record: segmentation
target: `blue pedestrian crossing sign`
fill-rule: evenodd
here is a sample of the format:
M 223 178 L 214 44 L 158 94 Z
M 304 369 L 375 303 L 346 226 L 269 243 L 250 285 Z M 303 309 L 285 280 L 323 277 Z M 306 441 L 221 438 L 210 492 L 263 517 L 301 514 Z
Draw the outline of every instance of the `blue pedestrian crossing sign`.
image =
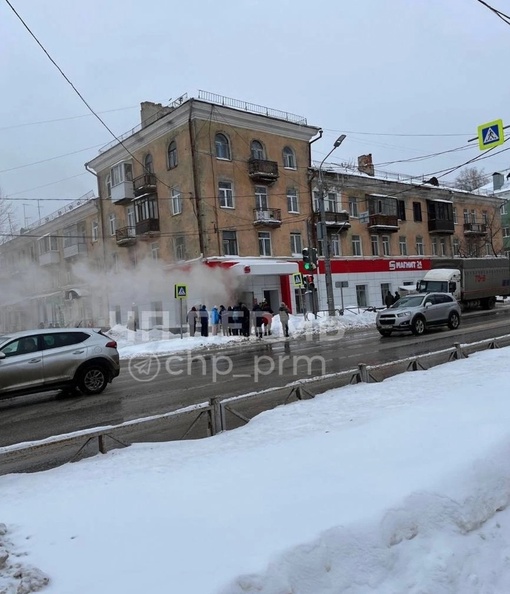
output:
M 504 143 L 504 138 L 503 121 L 499 119 L 494 121 L 478 126 L 478 138 L 480 150 L 485 150 L 500 145 Z
M 188 286 L 184 285 L 175 284 L 174 287 L 175 294 L 175 298 L 180 299 L 185 299 L 187 296 L 187 287 Z
M 303 275 L 300 273 L 294 273 L 293 276 L 293 280 L 294 286 L 298 288 L 302 288 L 304 285 L 303 279 Z

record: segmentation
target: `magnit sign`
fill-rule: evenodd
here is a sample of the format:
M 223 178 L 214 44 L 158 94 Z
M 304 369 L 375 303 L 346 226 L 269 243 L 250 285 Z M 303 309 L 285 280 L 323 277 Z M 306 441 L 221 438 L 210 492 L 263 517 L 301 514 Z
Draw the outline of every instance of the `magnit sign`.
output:
M 397 271 L 404 270 L 402 271 L 413 270 L 424 270 L 424 265 L 423 260 L 389 260 L 389 271 Z

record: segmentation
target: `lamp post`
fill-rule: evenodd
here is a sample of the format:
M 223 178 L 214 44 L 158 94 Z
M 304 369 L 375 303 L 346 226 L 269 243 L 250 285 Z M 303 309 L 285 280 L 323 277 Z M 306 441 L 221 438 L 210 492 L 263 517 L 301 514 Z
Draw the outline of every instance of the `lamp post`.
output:
M 326 213 L 325 209 L 324 188 L 322 169 L 324 163 L 334 150 L 339 147 L 346 137 L 343 133 L 334 143 L 333 147 L 325 157 L 320 164 L 318 172 L 319 176 L 319 195 L 320 231 L 319 238 L 322 239 L 322 248 L 324 259 L 324 267 L 328 315 L 335 316 L 335 309 L 332 278 L 331 267 L 331 260 L 330 247 L 327 235 Z

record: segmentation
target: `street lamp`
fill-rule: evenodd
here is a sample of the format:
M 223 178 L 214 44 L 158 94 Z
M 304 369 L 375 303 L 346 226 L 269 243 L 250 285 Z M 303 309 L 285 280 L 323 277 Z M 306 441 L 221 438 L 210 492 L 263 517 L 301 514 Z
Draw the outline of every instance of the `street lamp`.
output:
M 324 259 L 324 267 L 327 303 L 329 316 L 335 316 L 335 311 L 331 265 L 331 260 L 330 247 L 327 235 L 327 230 L 325 206 L 323 177 L 322 172 L 322 168 L 324 163 L 337 147 L 338 148 L 345 139 L 347 135 L 341 134 L 334 143 L 332 148 L 324 158 L 320 164 L 318 172 L 319 176 L 319 203 L 320 221 L 319 230 L 320 228 L 319 238 L 322 239 L 322 248 Z

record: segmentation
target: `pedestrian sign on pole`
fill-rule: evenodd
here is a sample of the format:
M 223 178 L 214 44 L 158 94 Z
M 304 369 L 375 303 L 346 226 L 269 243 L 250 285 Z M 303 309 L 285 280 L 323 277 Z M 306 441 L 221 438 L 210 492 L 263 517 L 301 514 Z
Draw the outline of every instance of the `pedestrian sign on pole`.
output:
M 187 286 L 185 285 L 181 285 L 175 284 L 174 288 L 175 292 L 175 298 L 180 299 L 185 299 L 187 296 Z
M 494 121 L 478 126 L 478 138 L 480 150 L 486 150 L 502 144 L 504 143 L 504 129 L 502 120 L 499 119 Z
M 293 280 L 294 286 L 298 288 L 302 288 L 304 285 L 303 279 L 303 275 L 300 273 L 294 273 L 293 276 Z

